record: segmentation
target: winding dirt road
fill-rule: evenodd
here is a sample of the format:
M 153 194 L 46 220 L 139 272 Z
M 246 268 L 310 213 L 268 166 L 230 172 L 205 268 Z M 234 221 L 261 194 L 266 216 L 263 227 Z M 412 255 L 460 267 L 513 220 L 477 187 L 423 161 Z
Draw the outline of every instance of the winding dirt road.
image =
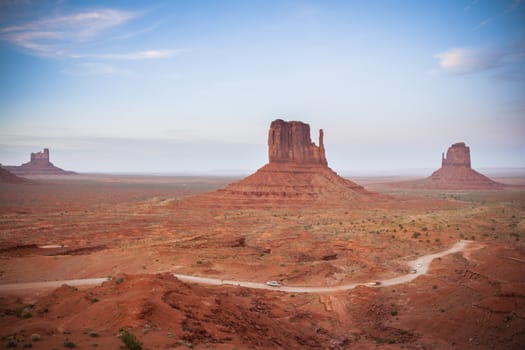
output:
M 376 285 L 373 281 L 326 287 L 301 287 L 297 286 L 293 287 L 289 286 L 272 287 L 262 283 L 228 280 L 179 274 L 173 274 L 179 279 L 186 282 L 213 285 L 232 285 L 255 289 L 261 289 L 279 291 L 293 293 L 326 293 L 349 290 L 361 285 L 364 285 L 376 288 L 395 285 L 409 282 L 415 279 L 419 276 L 427 273 L 432 260 L 454 253 L 463 251 L 471 241 L 460 240 L 447 250 L 437 253 L 426 255 L 408 263 L 410 267 L 414 272 L 390 279 L 380 280 L 380 284 Z M 81 279 L 54 281 L 37 282 L 6 284 L 0 284 L 0 294 L 8 294 L 14 292 L 43 289 L 52 289 L 57 288 L 64 284 L 72 286 L 80 286 L 97 285 L 109 280 L 108 278 L 90 278 L 86 279 Z

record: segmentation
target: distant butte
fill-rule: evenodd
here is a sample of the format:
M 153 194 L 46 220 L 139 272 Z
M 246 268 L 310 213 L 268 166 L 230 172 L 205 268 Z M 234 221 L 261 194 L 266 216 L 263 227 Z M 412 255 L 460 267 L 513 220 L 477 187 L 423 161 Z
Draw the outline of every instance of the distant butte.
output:
M 26 176 L 27 175 L 71 175 L 76 173 L 71 171 L 67 171 L 57 167 L 52 163 L 50 161 L 50 156 L 49 149 L 45 148 L 42 152 L 31 153 L 30 161 L 19 166 L 5 166 L 4 168 L 8 170 L 12 173 L 16 175 Z
M 393 184 L 396 187 L 405 187 L 431 189 L 469 190 L 498 189 L 502 189 L 505 185 L 494 181 L 472 169 L 471 167 L 470 148 L 466 146 L 462 141 L 454 144 L 448 148 L 446 155 L 442 153 L 442 163 L 441 168 L 437 170 L 430 176 L 422 180 L 416 181 L 404 182 Z
M 430 188 L 451 189 L 500 189 L 504 187 L 503 184 L 496 182 L 472 169 L 471 167 L 470 150 L 462 141 L 454 144 L 448 148 L 446 155 L 442 153 L 442 166 L 429 177 L 425 181 L 426 187 Z
M 308 124 L 298 121 L 285 121 L 278 119 L 271 123 L 268 135 L 268 148 L 269 162 L 253 174 L 220 190 L 195 197 L 196 200 L 207 201 L 213 203 L 230 203 L 234 205 L 265 205 L 269 206 L 280 205 L 301 205 L 316 202 L 312 205 L 334 205 L 354 203 L 361 203 L 384 197 L 376 193 L 370 192 L 353 182 L 341 177 L 328 167 L 323 140 L 324 134 L 322 129 L 319 133 L 319 146 L 312 142 L 310 135 L 310 128 Z

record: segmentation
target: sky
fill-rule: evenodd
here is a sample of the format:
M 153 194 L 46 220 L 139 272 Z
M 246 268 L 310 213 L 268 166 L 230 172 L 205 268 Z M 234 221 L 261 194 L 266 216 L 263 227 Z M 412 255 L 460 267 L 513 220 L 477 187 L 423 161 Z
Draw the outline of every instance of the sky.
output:
M 323 128 L 328 164 L 337 172 L 386 173 L 404 172 L 414 169 L 435 169 L 440 166 L 441 154 L 453 143 L 463 141 L 470 147 L 473 168 L 525 168 L 525 0 L 386 1 L 302 1 L 296 0 L 227 1 L 92 1 L 0 0 L 0 164 L 17 165 L 29 161 L 29 153 L 49 147 L 54 165 L 79 172 L 180 173 L 249 173 L 267 163 L 267 132 L 272 119 L 300 120 L 311 125 L 312 139 L 317 142 L 318 129 Z

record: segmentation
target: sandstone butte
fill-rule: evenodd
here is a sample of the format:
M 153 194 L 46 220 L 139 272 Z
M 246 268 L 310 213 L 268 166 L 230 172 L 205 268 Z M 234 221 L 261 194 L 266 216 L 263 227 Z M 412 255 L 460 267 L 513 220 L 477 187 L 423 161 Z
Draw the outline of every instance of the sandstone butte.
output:
M 45 148 L 42 152 L 32 153 L 31 152 L 30 161 L 19 166 L 5 166 L 4 168 L 14 174 L 22 176 L 29 175 L 66 175 L 77 174 L 71 171 L 66 171 L 62 169 L 57 167 L 52 163 L 50 161 L 50 156 L 49 149 Z
M 504 187 L 503 184 L 496 182 L 472 169 L 471 167 L 470 150 L 462 141 L 454 144 L 448 148 L 446 155 L 442 153 L 442 166 L 429 177 L 423 181 L 423 187 L 433 189 L 500 189 Z
M 328 167 L 323 140 L 324 135 L 323 130 L 319 130 L 319 146 L 310 139 L 310 128 L 308 124 L 298 121 L 285 121 L 278 119 L 271 123 L 268 136 L 268 150 L 269 162 L 253 174 L 220 190 L 194 197 L 194 200 L 210 204 L 227 204 L 247 206 L 301 205 L 314 202 L 318 205 L 347 205 L 351 203 L 357 204 L 387 197 L 365 190 L 362 186 L 341 177 Z

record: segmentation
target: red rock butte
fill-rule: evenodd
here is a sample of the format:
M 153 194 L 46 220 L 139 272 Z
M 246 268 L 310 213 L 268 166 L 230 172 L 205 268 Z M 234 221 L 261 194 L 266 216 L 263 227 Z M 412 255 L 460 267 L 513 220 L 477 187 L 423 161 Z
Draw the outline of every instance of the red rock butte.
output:
M 285 122 L 279 118 L 271 123 L 268 138 L 269 163 L 287 163 L 316 164 L 327 165 L 323 141 L 324 134 L 322 128 L 319 132 L 319 146 L 317 146 L 310 140 L 310 129 L 309 125 L 298 121 Z
M 253 174 L 220 190 L 194 197 L 198 201 L 219 204 L 228 203 L 234 205 L 249 206 L 302 205 L 313 202 L 317 205 L 347 205 L 351 202 L 355 204 L 371 201 L 383 197 L 376 193 L 370 192 L 353 182 L 343 178 L 328 167 L 323 141 L 323 130 L 319 131 L 319 146 L 311 141 L 309 124 L 297 121 L 285 121 L 278 119 L 271 123 L 268 136 L 268 148 L 269 162 Z
M 472 169 L 471 167 L 470 150 L 463 142 L 453 144 L 448 150 L 446 154 L 442 154 L 442 164 L 441 168 L 434 172 L 431 176 L 424 180 L 424 188 L 447 189 L 500 189 L 504 187 L 503 184 L 496 182 Z
M 19 175 L 23 176 L 28 175 L 66 175 L 77 174 L 71 171 L 67 171 L 55 166 L 54 164 L 50 162 L 50 154 L 49 149 L 45 148 L 42 152 L 31 153 L 30 161 L 19 166 L 5 166 L 4 168 L 8 170 L 15 175 Z

